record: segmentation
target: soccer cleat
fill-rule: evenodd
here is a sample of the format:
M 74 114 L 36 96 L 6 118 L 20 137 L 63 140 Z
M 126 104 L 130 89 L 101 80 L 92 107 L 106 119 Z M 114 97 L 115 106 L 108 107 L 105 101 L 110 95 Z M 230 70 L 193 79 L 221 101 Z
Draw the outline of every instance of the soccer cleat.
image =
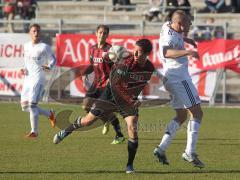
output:
M 115 144 L 113 145 L 117 144 L 120 144 L 124 142 L 125 140 L 126 139 L 122 136 L 118 137 L 119 136 L 115 137 L 115 138 L 111 144 Z
M 56 134 L 55 135 L 53 139 L 53 143 L 56 144 L 58 144 L 65 138 L 69 135 L 65 130 L 63 130 L 61 131 Z
M 108 133 L 109 129 L 109 127 L 110 123 L 108 122 L 106 122 L 103 127 L 102 132 L 103 135 L 106 135 Z
M 128 174 L 133 173 L 135 172 L 132 164 L 128 165 L 127 164 L 126 170 L 127 175 Z
M 30 138 L 37 138 L 38 136 L 38 134 L 34 132 L 30 132 L 30 133 L 25 136 L 25 137 Z
M 195 168 L 196 167 L 200 168 L 200 169 L 205 167 L 204 163 L 200 161 L 197 154 L 195 153 L 190 154 L 192 155 L 188 155 L 185 151 L 182 155 L 183 160 L 188 161 L 188 162 L 193 164 Z
M 159 148 L 155 148 L 153 153 L 157 160 L 158 161 L 164 165 L 169 165 L 169 163 L 166 156 L 165 152 L 163 151 Z
M 48 117 L 50 121 L 51 127 L 55 127 L 56 121 L 55 114 L 53 110 L 50 110 L 50 116 Z

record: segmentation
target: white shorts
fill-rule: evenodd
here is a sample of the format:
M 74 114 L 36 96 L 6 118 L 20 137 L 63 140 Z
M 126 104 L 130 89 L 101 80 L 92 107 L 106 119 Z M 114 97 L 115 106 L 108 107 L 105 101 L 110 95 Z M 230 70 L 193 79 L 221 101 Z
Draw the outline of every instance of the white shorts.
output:
M 37 103 L 42 99 L 44 92 L 44 85 L 42 83 L 38 82 L 31 82 L 27 80 L 25 81 L 24 82 L 23 87 L 21 95 L 21 102 L 29 101 L 27 102 L 31 103 Z
M 193 106 L 201 103 L 196 87 L 194 85 L 191 80 L 183 80 L 185 81 L 177 82 L 169 82 L 167 81 L 164 85 L 167 91 L 169 91 L 170 94 L 172 99 L 171 100 L 172 107 L 175 109 L 185 109 L 189 108 Z

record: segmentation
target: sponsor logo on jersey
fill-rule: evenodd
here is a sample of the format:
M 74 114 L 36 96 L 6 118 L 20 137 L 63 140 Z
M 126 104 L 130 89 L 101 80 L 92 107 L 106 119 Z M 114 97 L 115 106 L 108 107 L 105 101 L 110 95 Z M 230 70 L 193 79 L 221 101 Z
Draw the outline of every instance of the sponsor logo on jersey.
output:
M 101 58 L 93 58 L 93 62 L 96 63 L 103 63 L 103 59 Z

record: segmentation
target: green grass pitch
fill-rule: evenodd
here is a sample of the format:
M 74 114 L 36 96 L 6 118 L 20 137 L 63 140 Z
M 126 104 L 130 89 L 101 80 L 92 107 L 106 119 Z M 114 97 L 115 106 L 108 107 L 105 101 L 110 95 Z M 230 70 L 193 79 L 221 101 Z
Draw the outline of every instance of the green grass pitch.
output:
M 52 144 L 52 138 L 59 128 L 51 128 L 48 121 L 45 117 L 41 117 L 39 121 L 39 137 L 33 140 L 24 138 L 24 136 L 29 130 L 29 122 L 28 113 L 21 112 L 20 104 L 0 102 L 0 109 L 0 179 L 106 179 L 178 179 L 198 179 L 196 180 L 215 179 L 220 180 L 224 179 L 235 180 L 240 179 L 240 108 L 213 108 L 203 107 L 204 117 L 200 132 L 197 150 L 201 160 L 205 163 L 206 167 L 203 169 L 196 169 L 181 159 L 181 155 L 184 150 L 186 143 L 186 125 L 184 125 L 177 134 L 167 152 L 168 158 L 170 162 L 170 166 L 163 166 L 153 159 L 153 150 L 159 143 L 163 133 L 165 125 L 174 114 L 170 107 L 149 107 L 140 109 L 139 140 L 139 147 L 134 166 L 136 171 L 136 174 L 125 174 L 125 167 L 127 159 L 127 147 L 126 142 L 119 145 L 111 145 L 114 135 L 112 127 L 107 135 L 101 135 L 101 127 L 85 132 L 76 132 L 70 136 L 60 144 L 56 145 Z M 66 109 L 72 109 L 76 112 L 83 114 L 80 105 L 71 105 L 41 104 L 41 107 L 50 108 L 54 108 L 57 112 Z M 126 136 L 126 127 L 124 122 L 120 117 L 124 133 Z

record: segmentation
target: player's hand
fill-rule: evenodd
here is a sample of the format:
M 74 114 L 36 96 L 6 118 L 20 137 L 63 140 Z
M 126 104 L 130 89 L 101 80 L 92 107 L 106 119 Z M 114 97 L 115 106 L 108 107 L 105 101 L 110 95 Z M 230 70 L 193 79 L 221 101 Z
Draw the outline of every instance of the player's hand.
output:
M 44 71 L 49 71 L 50 69 L 48 66 L 44 65 L 42 67 Z
M 188 51 L 188 55 L 194 58 L 199 59 L 199 55 L 197 51 Z
M 23 68 L 21 70 L 20 68 L 20 73 L 23 75 L 27 75 L 27 70 Z

